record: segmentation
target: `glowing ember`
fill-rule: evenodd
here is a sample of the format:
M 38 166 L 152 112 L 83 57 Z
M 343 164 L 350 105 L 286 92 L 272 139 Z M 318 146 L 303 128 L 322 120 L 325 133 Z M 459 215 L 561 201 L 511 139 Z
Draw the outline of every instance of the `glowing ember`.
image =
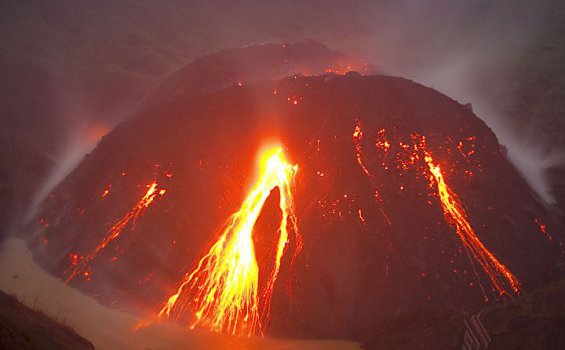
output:
M 518 294 L 520 285 L 518 279 L 511 273 L 509 269 L 498 260 L 483 244 L 476 235 L 467 218 L 467 215 L 462 205 L 453 191 L 446 184 L 439 165 L 435 165 L 430 153 L 425 152 L 425 160 L 434 179 L 437 185 L 438 195 L 440 199 L 446 220 L 456 226 L 456 232 L 467 251 L 481 266 L 490 279 L 494 287 L 496 288 L 500 295 L 514 293 Z
M 135 225 L 137 219 L 155 200 L 157 196 L 165 194 L 166 190 L 162 189 L 157 191 L 158 184 L 154 181 L 147 185 L 147 190 L 143 197 L 139 200 L 137 204 L 117 222 L 113 225 L 106 236 L 98 245 L 93 252 L 83 257 L 77 262 L 76 260 L 78 256 L 77 254 L 71 255 L 72 259 L 72 269 L 65 282 L 67 284 L 77 276 L 82 274 L 89 279 L 91 274 L 87 269 L 89 262 L 95 258 L 99 252 L 108 246 L 113 241 L 118 238 L 129 224 Z
M 358 210 L 358 217 L 361 223 L 364 224 L 365 224 L 365 219 L 363 215 L 362 209 L 360 207 Z
M 538 218 L 535 218 L 535 222 L 539 227 L 540 231 L 542 232 L 544 236 L 546 236 L 548 240 L 552 240 L 552 236 L 550 234 L 547 230 L 547 225 Z
M 383 219 L 387 226 L 391 226 L 392 223 L 382 204 L 382 199 L 379 194 L 379 190 L 382 186 L 381 184 L 372 173 L 370 173 L 363 160 L 363 154 L 362 156 L 363 149 L 362 145 L 363 137 L 362 123 L 358 118 L 352 135 L 355 148 L 355 153 L 357 161 L 364 175 L 368 177 L 375 192 L 374 198 L 378 206 L 378 209 Z M 381 144 L 387 146 L 384 149 L 387 153 L 390 146 L 386 140 Z M 379 130 L 379 137 L 384 137 L 384 129 Z M 366 222 L 360 213 L 360 218 L 363 223 Z M 377 141 L 376 145 L 379 150 L 380 147 L 380 143 Z
M 107 186 L 104 190 L 100 197 L 102 199 L 103 199 L 109 195 L 111 190 L 111 184 Z
M 361 142 L 363 137 L 362 126 L 361 122 L 358 119 L 353 133 L 353 139 L 355 146 L 357 161 L 365 174 L 366 175 L 370 177 L 370 174 L 368 170 L 364 164 L 362 160 L 362 149 Z
M 352 66 L 348 65 L 338 65 L 340 66 L 332 67 L 328 67 L 324 69 L 324 72 L 329 74 L 333 73 L 339 75 L 344 75 L 348 72 L 353 70 Z
M 288 97 L 287 98 L 287 102 L 292 105 L 295 106 L 296 106 L 301 102 L 303 98 L 302 96 L 293 95 Z
M 330 74 L 345 75 L 346 73 L 354 71 L 361 72 L 364 74 L 369 74 L 369 67 L 368 62 L 353 61 L 349 62 L 344 62 L 339 60 L 333 64 L 323 69 L 324 73 Z
M 200 261 L 195 269 L 184 278 L 175 294 L 170 296 L 158 316 L 164 318 L 181 319 L 188 312 L 195 312 L 191 327 L 197 326 L 213 331 L 250 336 L 262 333 L 263 328 L 268 320 L 272 293 L 280 271 L 282 258 L 289 240 L 289 226 L 295 237 L 295 257 L 302 247 L 301 238 L 298 232 L 291 186 L 297 170 L 297 165 L 291 165 L 285 158 L 280 146 L 265 153 L 261 156 L 259 177 L 239 210 L 228 219 L 218 239 Z M 279 230 L 279 236 L 274 263 L 265 289 L 259 294 L 259 268 L 256 257 L 252 235 L 254 226 L 271 191 L 278 186 L 280 193 L 280 200 L 279 204 L 282 214 Z
M 463 206 L 453 191 L 445 182 L 443 174 L 439 166 L 435 164 L 430 153 L 427 149 L 425 137 L 412 132 L 410 142 L 398 142 L 398 152 L 394 160 L 399 171 L 406 171 L 413 167 L 423 165 L 426 170 L 422 173 L 429 179 L 431 189 L 437 184 L 437 193 L 440 200 L 445 219 L 456 228 L 456 232 L 461 240 L 474 268 L 474 260 L 478 263 L 488 276 L 497 292 L 501 295 L 510 295 L 519 293 L 520 284 L 518 280 L 505 265 L 500 262 L 483 244 L 477 236 L 469 222 Z M 374 181 L 375 177 L 368 171 L 362 160 L 362 149 L 361 142 L 363 135 L 361 122 L 357 120 L 353 135 L 357 161 L 364 174 Z M 384 128 L 377 131 L 377 139 L 375 143 L 376 149 L 383 154 L 381 164 L 385 170 L 390 169 L 385 160 L 391 148 L 391 144 L 386 138 L 386 132 Z M 463 142 L 459 142 L 457 146 L 464 158 L 474 155 L 474 136 L 466 139 L 471 142 L 470 151 L 465 151 Z M 403 184 L 398 187 L 402 191 L 407 190 Z M 377 187 L 375 199 L 379 199 Z M 480 282 L 480 277 L 475 269 L 476 276 Z M 483 296 L 488 300 L 484 289 Z M 426 175 L 428 170 L 431 176 Z M 385 218 L 387 213 L 382 213 Z

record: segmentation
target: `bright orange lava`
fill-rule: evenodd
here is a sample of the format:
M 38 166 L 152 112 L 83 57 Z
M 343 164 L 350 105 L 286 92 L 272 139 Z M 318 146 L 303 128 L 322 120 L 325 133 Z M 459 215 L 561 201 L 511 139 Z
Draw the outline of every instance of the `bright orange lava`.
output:
M 280 271 L 282 258 L 289 240 L 289 233 L 293 231 L 296 244 L 295 255 L 302 249 L 301 237 L 298 232 L 292 190 L 293 180 L 298 168 L 287 161 L 281 148 L 277 147 L 261 154 L 258 178 L 239 210 L 228 219 L 218 239 L 201 259 L 196 267 L 190 274 L 186 274 L 175 294 L 170 296 L 159 314 L 160 318 L 182 319 L 189 312 L 194 312 L 191 328 L 198 326 L 212 331 L 223 332 L 235 335 L 251 336 L 263 333 L 263 328 L 268 320 L 272 293 Z M 280 194 L 279 205 L 282 215 L 279 227 L 279 236 L 274 263 L 265 289 L 259 293 L 259 268 L 256 258 L 252 235 L 253 229 L 262 209 L 272 190 L 278 187 Z
M 87 278 L 90 273 L 86 270 L 90 261 L 94 259 L 100 251 L 104 249 L 111 242 L 119 237 L 120 235 L 130 222 L 135 225 L 137 219 L 155 200 L 160 195 L 164 195 L 166 191 L 165 189 L 158 190 L 158 185 L 155 180 L 146 186 L 148 188 L 146 192 L 136 205 L 117 222 L 112 226 L 107 235 L 98 245 L 93 252 L 83 257 L 76 263 L 76 254 L 74 254 L 72 267 L 72 270 L 67 278 L 65 282 L 67 284 L 79 274 L 84 274 Z
M 500 295 L 513 293 L 518 294 L 520 285 L 518 280 L 507 267 L 500 262 L 482 243 L 475 233 L 468 220 L 467 215 L 462 205 L 455 194 L 445 182 L 439 165 L 435 164 L 430 154 L 426 151 L 425 156 L 425 160 L 434 179 L 437 185 L 438 195 L 440 199 L 446 220 L 456 226 L 456 232 L 464 245 L 468 254 L 472 255 L 475 260 L 479 263 Z
M 437 184 L 437 191 L 441 204 L 445 220 L 456 227 L 456 232 L 462 242 L 478 280 L 481 281 L 474 264 L 475 260 L 488 276 L 497 292 L 501 295 L 520 294 L 520 284 L 518 280 L 507 267 L 503 264 L 485 247 L 476 234 L 468 220 L 464 207 L 452 189 L 446 184 L 440 168 L 434 161 L 426 146 L 426 138 L 414 132 L 411 136 L 411 143 L 400 141 L 398 145 L 400 150 L 392 160 L 397 163 L 397 169 L 404 171 L 418 164 L 423 160 L 426 177 L 429 169 L 430 174 L 429 179 L 432 188 Z M 375 176 L 369 172 L 363 161 L 361 142 L 364 136 L 361 120 L 356 120 L 353 136 L 357 161 L 363 173 L 376 183 Z M 381 163 L 385 170 L 389 169 L 389 164 L 385 161 L 392 144 L 387 140 L 385 129 L 380 129 L 377 133 L 376 147 L 383 155 Z M 464 157 L 472 155 L 475 151 L 463 152 L 463 143 L 461 141 L 458 147 Z M 393 224 L 381 207 L 381 212 L 388 225 Z M 378 187 L 376 187 L 375 197 L 379 202 Z M 485 300 L 489 299 L 480 283 Z M 466 141 L 474 141 L 475 137 L 469 137 Z M 544 228 L 540 224 L 540 229 L 545 233 Z M 402 184 L 399 189 L 404 190 Z
M 552 240 L 552 236 L 550 234 L 547 230 L 547 225 L 538 218 L 535 218 L 535 223 L 538 224 L 540 230 L 547 239 L 551 241 Z
M 355 128 L 352 137 L 353 135 L 354 146 L 355 144 L 356 155 L 357 161 L 360 166 L 362 169 L 365 175 L 371 177 L 371 176 L 368 170 L 364 164 L 362 158 L 362 147 L 361 143 L 363 136 L 362 125 L 359 119 L 358 121 L 357 119 Z

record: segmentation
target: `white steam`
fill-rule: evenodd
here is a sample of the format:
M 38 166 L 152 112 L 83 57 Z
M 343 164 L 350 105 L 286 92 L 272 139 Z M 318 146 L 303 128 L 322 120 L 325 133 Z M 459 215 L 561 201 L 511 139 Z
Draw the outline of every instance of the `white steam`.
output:
M 80 163 L 84 159 L 85 155 L 92 151 L 99 141 L 108 131 L 107 127 L 99 123 L 95 123 L 85 119 L 76 118 L 70 121 L 70 125 L 66 125 L 70 130 L 66 139 L 60 146 L 56 155 L 52 156 L 53 166 L 48 175 L 33 198 L 26 214 L 25 221 L 31 220 L 40 208 L 42 203 L 47 197 Z
M 549 169 L 563 162 L 564 158 L 562 153 L 558 151 L 548 152 L 538 140 L 520 135 L 504 123 L 504 118 L 491 103 L 487 102 L 480 93 L 469 88 L 468 82 L 472 80 L 472 71 L 473 61 L 458 60 L 455 64 L 447 67 L 442 67 L 436 72 L 421 76 L 421 80 L 427 82 L 432 86 L 443 92 L 447 92 L 449 96 L 457 100 L 461 103 L 472 103 L 474 113 L 484 121 L 496 135 L 500 143 L 507 148 L 509 158 L 531 187 L 546 203 L 551 204 L 555 202 L 547 174 Z
M 548 179 L 547 169 L 563 163 L 565 159 L 561 150 L 548 150 L 542 136 L 528 135 L 521 125 L 515 125 L 508 111 L 513 102 L 512 87 L 520 72 L 516 67 L 543 30 L 543 19 L 548 7 L 545 1 L 537 3 L 524 0 L 495 2 L 481 1 L 474 2 L 435 0 L 424 4 L 401 0 L 390 7 L 377 26 L 373 37 L 375 45 L 367 53 L 386 73 L 410 78 L 435 89 L 463 103 L 471 103 L 474 111 L 490 127 L 507 150 L 510 159 L 539 197 L 549 205 L 555 202 Z

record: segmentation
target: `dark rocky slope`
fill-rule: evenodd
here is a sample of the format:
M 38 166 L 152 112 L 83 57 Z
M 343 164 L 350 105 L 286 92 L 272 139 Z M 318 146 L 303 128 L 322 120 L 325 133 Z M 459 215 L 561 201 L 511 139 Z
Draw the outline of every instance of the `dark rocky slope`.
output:
M 15 298 L 0 292 L 0 349 L 9 350 L 33 350 L 37 349 L 46 350 L 93 350 L 94 346 L 85 339 L 80 336 L 71 328 L 57 322 L 40 312 L 32 310 L 24 306 Z
M 92 262 L 90 281 L 78 278 L 72 284 L 108 303 L 155 309 L 208 246 L 218 225 L 238 207 L 253 176 L 256 152 L 266 139 L 276 137 L 282 142 L 290 159 L 300 165 L 296 185 L 297 216 L 305 247 L 293 271 L 283 270 L 280 281 L 292 280 L 292 297 L 281 281 L 275 292 L 268 333 L 312 337 L 339 337 L 364 340 L 381 323 L 413 314 L 422 308 L 442 313 L 455 309 L 466 313 L 484 307 L 486 296 L 491 303 L 501 299 L 483 270 L 464 250 L 452 224 L 444 219 L 441 204 L 421 157 L 406 165 L 407 150 L 414 146 L 415 133 L 426 137 L 427 148 L 441 168 L 446 182 L 462 201 L 479 239 L 520 281 L 524 292 L 542 284 L 541 276 L 560 256 L 560 225 L 539 201 L 506 158 L 494 134 L 469 109 L 431 89 L 400 78 L 381 76 L 362 76 L 352 73 L 345 76 L 297 77 L 232 87 L 200 97 L 180 96 L 170 101 L 155 101 L 146 111 L 115 129 L 64 183 L 50 196 L 41 215 L 42 224 L 33 228 L 37 261 L 54 273 L 63 277 L 71 262 L 70 253 L 86 254 L 96 246 L 110 226 L 135 204 L 149 182 L 155 180 L 168 191 L 130 228 Z M 367 178 L 358 162 L 353 134 L 357 122 L 363 125 L 362 160 L 374 179 Z M 384 128 L 391 148 L 385 153 L 374 145 L 381 137 Z M 544 223 L 553 240 L 542 233 L 538 222 Z M 112 190 L 106 198 L 100 196 L 110 184 Z M 275 209 L 268 205 L 263 215 Z
M 565 337 L 562 330 L 565 326 L 564 310 L 565 302 L 563 295 L 565 291 L 565 280 L 563 276 L 563 263 L 558 269 L 552 269 L 548 275 L 558 272 L 560 274 L 547 280 L 547 284 L 526 295 L 503 304 L 489 306 L 481 311 L 481 318 L 484 328 L 491 340 L 486 348 L 497 350 L 513 350 L 532 349 L 536 350 L 555 349 L 561 349 L 565 347 Z M 431 350 L 436 349 L 461 349 L 463 344 L 464 324 L 464 318 L 470 319 L 470 314 L 454 310 L 447 312 L 439 312 L 432 310 L 420 310 L 416 313 L 387 322 L 377 328 L 369 339 L 362 345 L 366 350 L 391 349 Z

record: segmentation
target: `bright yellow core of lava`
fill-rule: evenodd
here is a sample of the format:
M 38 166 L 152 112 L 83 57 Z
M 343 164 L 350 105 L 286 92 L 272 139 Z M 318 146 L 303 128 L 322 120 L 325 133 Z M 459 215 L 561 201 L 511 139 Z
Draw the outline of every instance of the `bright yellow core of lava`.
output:
M 270 303 L 274 287 L 280 271 L 282 258 L 289 240 L 290 231 L 295 235 L 295 254 L 301 250 L 301 239 L 298 232 L 292 190 L 293 181 L 298 168 L 287 161 L 281 147 L 276 147 L 260 154 L 259 173 L 257 180 L 238 211 L 227 220 L 218 239 L 201 259 L 195 269 L 185 276 L 175 294 L 171 295 L 159 314 L 160 318 L 187 319 L 186 313 L 194 313 L 194 317 L 188 317 L 191 321 L 191 328 L 198 326 L 209 330 L 249 336 L 260 334 L 269 317 Z M 252 235 L 254 227 L 263 207 L 271 192 L 277 186 L 280 192 L 279 206 L 282 214 L 278 232 L 279 236 L 275 257 L 266 287 L 260 292 L 258 282 L 259 270 Z

